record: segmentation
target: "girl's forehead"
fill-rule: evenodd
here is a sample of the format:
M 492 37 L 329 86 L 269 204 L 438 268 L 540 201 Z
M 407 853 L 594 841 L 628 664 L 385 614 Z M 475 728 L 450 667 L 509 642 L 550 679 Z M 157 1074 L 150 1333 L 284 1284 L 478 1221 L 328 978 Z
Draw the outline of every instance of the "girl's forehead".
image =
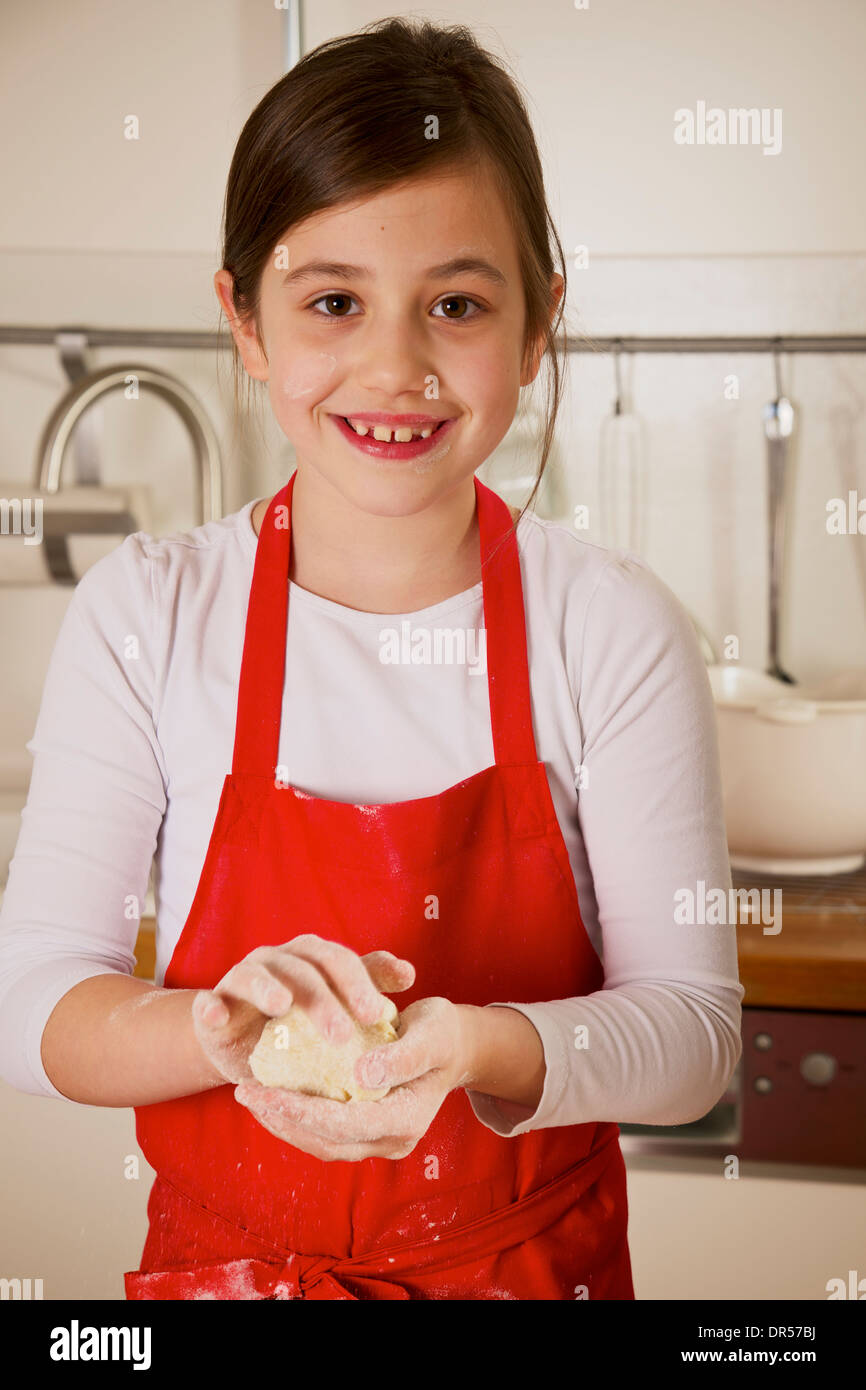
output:
M 361 229 L 378 221 L 388 224 L 389 218 L 406 222 L 435 220 L 435 224 L 452 223 L 456 231 L 469 226 L 473 236 L 496 230 L 498 222 L 506 220 L 506 211 L 494 181 L 486 168 L 474 166 L 470 169 L 457 166 L 453 170 L 419 175 L 378 190 L 362 193 L 317 211 L 289 228 L 284 239 L 299 240 L 306 236 L 319 235 L 330 226 L 349 222 Z
M 385 267 L 383 259 L 399 253 L 402 273 L 423 275 L 430 269 L 463 259 L 482 266 L 485 262 L 509 279 L 516 254 L 513 232 L 504 208 L 493 208 L 488 200 L 462 197 L 456 183 L 447 191 L 438 180 L 430 198 L 416 196 L 420 190 L 406 187 L 396 195 L 393 190 L 319 211 L 297 225 L 287 229 L 274 248 L 271 264 L 281 283 L 302 265 L 332 263 L 335 277 L 342 266 L 357 268 L 374 278 Z

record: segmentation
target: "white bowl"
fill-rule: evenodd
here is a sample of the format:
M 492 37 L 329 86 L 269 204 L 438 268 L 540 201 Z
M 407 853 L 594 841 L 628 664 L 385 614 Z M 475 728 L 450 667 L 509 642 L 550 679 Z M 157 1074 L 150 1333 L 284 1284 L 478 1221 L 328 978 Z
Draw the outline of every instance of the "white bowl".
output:
M 866 680 L 861 672 L 846 672 L 818 685 L 790 686 L 751 668 L 716 665 L 707 668 L 715 700 L 728 845 L 732 867 L 764 873 L 797 875 L 851 872 L 866 862 L 866 697 Z M 821 698 L 824 692 L 848 698 Z

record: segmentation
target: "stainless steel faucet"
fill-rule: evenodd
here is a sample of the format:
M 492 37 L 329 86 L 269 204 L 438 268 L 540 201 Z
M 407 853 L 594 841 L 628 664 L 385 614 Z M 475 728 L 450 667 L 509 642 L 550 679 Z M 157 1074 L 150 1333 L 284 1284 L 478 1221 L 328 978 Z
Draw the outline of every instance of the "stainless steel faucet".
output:
M 127 386 L 132 377 L 139 388 L 152 391 L 174 407 L 190 434 L 196 457 L 196 503 L 202 522 L 222 519 L 222 469 L 218 438 L 208 417 L 197 397 L 179 380 L 167 372 L 148 366 L 129 363 L 109 366 L 80 376 L 56 404 L 42 433 L 37 452 L 38 486 L 42 492 L 55 493 L 60 490 L 61 471 L 67 444 L 78 420 L 98 398 L 117 388 Z M 115 533 L 120 525 L 130 532 L 135 529 L 135 519 L 128 513 L 71 512 L 47 514 L 43 520 L 43 535 L 46 557 L 53 581 L 73 585 L 76 581 L 69 560 L 67 542 L 69 534 Z

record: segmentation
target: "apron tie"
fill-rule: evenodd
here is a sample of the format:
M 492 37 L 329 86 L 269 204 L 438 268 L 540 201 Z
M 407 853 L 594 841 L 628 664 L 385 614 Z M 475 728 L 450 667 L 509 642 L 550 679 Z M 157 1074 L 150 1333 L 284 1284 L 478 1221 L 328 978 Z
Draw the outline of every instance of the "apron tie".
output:
M 600 1126 L 600 1141 L 586 1156 L 557 1178 L 508 1205 L 435 1238 L 426 1235 L 409 1242 L 351 1256 L 331 1256 L 282 1250 L 269 1259 L 252 1257 L 183 1266 L 174 1265 L 150 1272 L 133 1271 L 125 1273 L 126 1297 L 132 1299 L 275 1299 L 386 1300 L 411 1299 L 411 1293 L 398 1281 L 421 1271 L 445 1271 L 468 1261 L 484 1259 L 536 1237 L 571 1208 L 579 1208 L 580 1198 L 600 1180 L 622 1168 L 618 1127 L 612 1124 Z M 179 1199 L 190 1204 L 194 1199 L 174 1188 Z
M 351 1261 L 293 1254 L 285 1264 L 259 1259 L 248 1258 L 202 1265 L 179 1266 L 147 1273 L 133 1272 L 125 1274 L 127 1298 L 146 1300 L 255 1300 L 268 1299 L 357 1300 L 362 1297 L 378 1300 L 409 1299 L 409 1293 L 397 1283 L 373 1275 L 352 1272 L 351 1283 L 358 1293 L 340 1280 L 339 1271 L 351 1267 Z

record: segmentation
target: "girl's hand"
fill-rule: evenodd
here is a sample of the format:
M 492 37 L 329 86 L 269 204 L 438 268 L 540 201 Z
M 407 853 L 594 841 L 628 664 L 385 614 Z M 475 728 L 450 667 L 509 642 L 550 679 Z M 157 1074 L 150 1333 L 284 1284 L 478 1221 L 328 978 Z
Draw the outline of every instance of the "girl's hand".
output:
M 359 1082 L 370 1087 L 388 1084 L 396 1088 L 380 1101 L 338 1101 L 258 1084 L 255 1080 L 245 1080 L 235 1088 L 235 1096 L 270 1134 L 319 1159 L 355 1161 L 369 1157 L 403 1158 L 410 1154 L 427 1130 L 448 1093 L 470 1079 L 473 1010 L 440 997 L 430 997 L 409 1004 L 399 1021 L 398 1039 L 359 1058 L 354 1070 Z
M 361 956 L 344 945 L 309 933 L 276 947 L 257 947 L 232 968 L 212 990 L 200 990 L 193 999 L 192 1016 L 196 1038 L 212 1067 L 216 1081 L 242 1082 L 252 1078 L 249 1061 L 267 1018 L 284 1014 L 294 1003 L 302 1007 L 319 1030 L 337 1044 L 347 1041 L 353 1034 L 352 1014 L 362 1023 L 373 1023 L 380 1018 L 384 1004 L 381 991 L 398 992 L 412 987 L 416 974 L 412 964 L 383 949 Z

